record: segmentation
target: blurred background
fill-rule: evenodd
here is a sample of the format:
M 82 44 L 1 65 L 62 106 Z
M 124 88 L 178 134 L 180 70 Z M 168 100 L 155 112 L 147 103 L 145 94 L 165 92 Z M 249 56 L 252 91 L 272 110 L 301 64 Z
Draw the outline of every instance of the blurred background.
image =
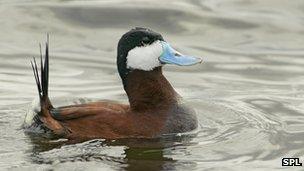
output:
M 302 169 L 281 166 L 281 158 L 286 157 L 299 157 L 304 160 L 304 19 L 304 0 L 171 0 L 107 0 L 83 1 L 55 0 L 51 1 L 33 0 L 0 0 L 0 169 L 32 170 L 36 169 L 43 170 L 51 169 L 60 170 L 233 170 L 253 170 Z M 193 138 L 178 138 L 166 143 L 132 143 L 110 144 L 97 140 L 71 145 L 54 145 L 49 142 L 30 139 L 21 128 L 25 115 L 37 93 L 29 61 L 34 57 L 39 57 L 39 43 L 45 43 L 46 33 L 50 33 L 50 96 L 55 105 L 71 104 L 106 99 L 127 103 L 127 98 L 123 90 L 116 68 L 116 47 L 121 35 L 136 26 L 148 27 L 162 34 L 169 43 L 183 53 L 203 57 L 204 64 L 188 67 L 165 66 L 164 73 L 175 88 L 197 112 L 200 126 L 197 135 Z

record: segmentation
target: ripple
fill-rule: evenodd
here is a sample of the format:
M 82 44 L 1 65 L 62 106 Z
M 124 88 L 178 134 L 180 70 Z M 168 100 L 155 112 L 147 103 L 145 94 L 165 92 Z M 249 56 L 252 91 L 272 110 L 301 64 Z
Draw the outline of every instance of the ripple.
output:
M 141 1 L 118 0 L 114 1 L 39 1 L 35 0 L 17 1 L 1 1 L 0 15 L 9 17 L 0 18 L 1 27 L 0 58 L 0 157 L 0 169 L 55 170 L 77 169 L 82 170 L 97 170 L 101 168 L 108 170 L 261 170 L 274 170 L 281 169 L 281 157 L 303 157 L 304 131 L 304 87 L 303 66 L 304 62 L 303 35 L 303 3 L 298 1 L 255 1 L 235 0 L 225 1 L 221 0 Z M 28 106 L 37 95 L 37 92 L 29 62 L 33 56 L 39 57 L 38 42 L 44 42 L 46 31 L 51 34 L 50 87 L 50 97 L 55 106 L 75 104 L 107 99 L 127 103 L 127 98 L 116 70 L 116 51 L 117 41 L 124 32 L 136 26 L 146 26 L 162 33 L 165 39 L 183 53 L 203 57 L 204 64 L 191 67 L 164 66 L 164 73 L 171 83 L 190 105 L 197 111 L 200 127 L 195 137 L 178 136 L 168 142 L 148 142 L 129 140 L 122 142 L 106 142 L 102 140 L 95 140 L 81 143 L 69 144 L 62 140 L 49 141 L 38 139 L 33 140 L 26 136 L 20 128 Z

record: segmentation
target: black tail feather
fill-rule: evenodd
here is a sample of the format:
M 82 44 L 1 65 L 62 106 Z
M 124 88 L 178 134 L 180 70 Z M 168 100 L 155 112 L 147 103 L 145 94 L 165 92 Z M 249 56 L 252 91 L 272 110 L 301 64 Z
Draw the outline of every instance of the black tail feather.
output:
M 33 63 L 31 60 L 31 64 L 33 71 L 36 83 L 39 95 L 40 101 L 42 98 L 42 91 L 39 77 L 38 73 L 37 64 L 35 58 L 33 58 Z
M 41 44 L 39 44 L 40 50 L 40 74 L 39 74 L 36 60 L 34 57 L 32 62 L 31 60 L 31 64 L 35 79 L 39 95 L 41 105 L 43 101 L 48 103 L 48 93 L 49 75 L 49 35 L 47 35 L 47 39 L 45 53 L 44 58 L 43 60 L 43 56 L 41 48 Z
M 46 50 L 45 54 L 44 73 L 44 77 L 41 77 L 45 79 L 42 81 L 43 89 L 44 92 L 43 93 L 46 97 L 48 96 L 48 92 L 49 76 L 49 48 L 48 50 L 49 42 L 49 37 L 47 34 Z

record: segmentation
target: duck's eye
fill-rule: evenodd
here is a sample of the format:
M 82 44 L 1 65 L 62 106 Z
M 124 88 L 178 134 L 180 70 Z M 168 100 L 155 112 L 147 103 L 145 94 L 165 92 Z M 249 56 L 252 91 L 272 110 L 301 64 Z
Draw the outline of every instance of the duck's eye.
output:
M 144 45 L 149 44 L 150 40 L 148 37 L 144 37 L 142 40 L 142 42 Z

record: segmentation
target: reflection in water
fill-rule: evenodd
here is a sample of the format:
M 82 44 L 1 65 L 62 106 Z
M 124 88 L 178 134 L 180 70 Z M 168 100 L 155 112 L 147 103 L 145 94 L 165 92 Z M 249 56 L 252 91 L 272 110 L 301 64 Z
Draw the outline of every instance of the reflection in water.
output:
M 175 170 L 174 164 L 172 163 L 176 162 L 171 158 L 164 157 L 163 150 L 164 149 L 150 149 L 134 148 L 130 148 L 125 150 L 126 157 L 128 166 L 127 164 L 126 170 L 156 170 L 154 171 L 161 170 Z
M 81 143 L 70 142 L 64 139 L 54 140 L 51 141 L 40 137 L 37 137 L 33 136 L 29 136 L 32 144 L 34 145 L 31 151 L 30 157 L 32 162 L 38 164 L 51 164 L 71 162 L 94 162 L 107 161 L 120 163 L 120 169 L 127 170 L 175 170 L 175 163 L 176 161 L 169 157 L 166 153 L 173 148 L 183 145 L 187 145 L 190 141 L 192 136 L 173 136 L 165 138 L 145 140 L 146 139 L 132 139 L 105 141 L 107 140 L 92 140 Z M 187 162 L 187 165 L 194 165 L 194 162 Z M 77 168 L 72 166 L 71 165 L 69 169 Z
M 82 170 L 141 170 L 145 169 L 158 170 L 271 170 L 282 169 L 280 162 L 282 157 L 303 157 L 304 131 L 304 76 L 304 52 L 303 1 L 263 0 L 250 1 L 244 0 L 194 0 L 150 1 L 142 0 L 134 1 L 126 0 L 104 1 L 34 1 L 0 0 L 0 31 L 0 158 L 0 170 L 6 169 L 31 170 L 37 169 L 44 170 L 52 169 L 57 170 L 75 169 Z M 141 140 L 137 143 L 130 140 L 123 142 L 106 142 L 98 140 L 73 144 L 66 142 L 51 142 L 26 136 L 21 127 L 28 106 L 37 95 L 29 61 L 31 57 L 39 55 L 38 43 L 44 41 L 46 31 L 51 34 L 50 95 L 55 106 L 107 99 L 126 103 L 127 99 L 124 93 L 116 68 L 116 45 L 121 35 L 134 26 L 148 26 L 162 34 L 178 51 L 203 57 L 205 64 L 186 68 L 166 66 L 164 73 L 171 83 L 190 105 L 197 111 L 200 126 L 197 135 L 187 140 L 173 139 L 159 143 L 155 142 L 145 143 Z

